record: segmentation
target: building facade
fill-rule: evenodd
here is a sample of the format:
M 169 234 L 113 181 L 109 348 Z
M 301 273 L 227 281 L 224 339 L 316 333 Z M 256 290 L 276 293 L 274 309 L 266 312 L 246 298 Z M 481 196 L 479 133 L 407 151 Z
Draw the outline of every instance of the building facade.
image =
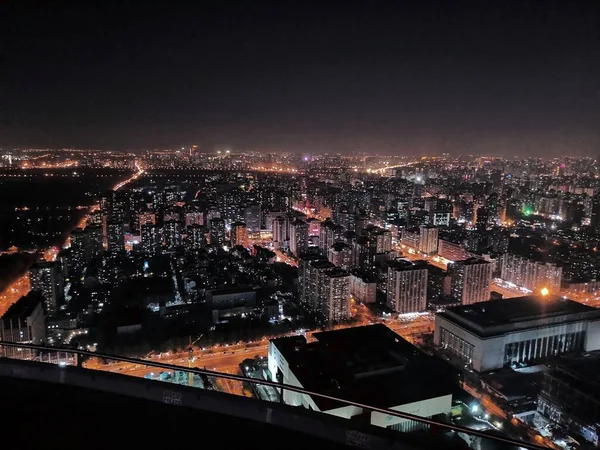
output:
M 387 290 L 387 306 L 395 312 L 402 314 L 420 312 L 425 310 L 427 306 L 427 285 L 428 273 L 426 265 L 405 260 L 399 260 L 389 263 L 388 269 Z
M 523 363 L 528 364 L 539 363 L 546 359 L 564 354 L 596 350 L 600 349 L 600 310 L 560 297 L 548 297 L 526 296 L 448 308 L 445 312 L 436 314 L 434 338 L 434 344 L 468 366 L 479 372 L 491 371 L 510 365 Z
M 451 295 L 458 301 L 464 305 L 468 305 L 489 300 L 490 296 L 493 267 L 490 262 L 477 258 L 470 258 L 470 259 L 449 264 L 448 269 L 452 276 L 451 289 Z

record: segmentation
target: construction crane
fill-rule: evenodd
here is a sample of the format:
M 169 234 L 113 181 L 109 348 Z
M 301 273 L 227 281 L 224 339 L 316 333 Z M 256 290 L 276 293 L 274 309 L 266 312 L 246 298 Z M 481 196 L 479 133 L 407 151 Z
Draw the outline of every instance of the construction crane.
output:
M 201 334 L 197 339 L 192 342 L 192 337 L 190 334 L 189 339 L 189 344 L 187 348 L 188 354 L 188 368 L 190 369 L 192 368 L 193 356 L 193 345 L 200 340 L 203 336 L 203 334 Z M 193 385 L 193 373 L 190 371 L 188 371 L 188 386 L 192 387 Z

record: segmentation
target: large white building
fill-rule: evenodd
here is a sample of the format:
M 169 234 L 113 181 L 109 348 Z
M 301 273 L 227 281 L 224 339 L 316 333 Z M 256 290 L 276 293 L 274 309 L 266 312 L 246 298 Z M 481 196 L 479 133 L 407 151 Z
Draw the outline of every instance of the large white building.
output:
M 526 296 L 453 307 L 436 315 L 434 341 L 437 346 L 462 362 L 471 366 L 475 371 L 482 372 L 495 370 L 505 366 L 520 363 L 533 364 L 561 354 L 600 350 L 600 310 L 560 297 L 548 297 Z
M 453 386 L 453 372 L 445 362 L 425 354 L 385 326 L 380 324 L 312 334 L 317 341 L 308 343 L 304 336 L 295 336 L 270 340 L 268 361 L 269 373 L 272 380 L 341 399 L 383 408 L 387 408 L 427 418 L 448 414 L 451 410 Z M 283 400 L 286 404 L 300 406 L 344 418 L 359 417 L 372 425 L 403 431 L 411 431 L 422 427 L 419 422 L 392 416 L 311 395 L 283 390 Z

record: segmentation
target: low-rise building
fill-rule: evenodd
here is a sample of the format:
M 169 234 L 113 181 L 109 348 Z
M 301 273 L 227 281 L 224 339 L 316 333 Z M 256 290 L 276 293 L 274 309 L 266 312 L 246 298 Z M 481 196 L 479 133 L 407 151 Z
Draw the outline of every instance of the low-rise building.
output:
M 385 326 L 379 324 L 312 334 L 316 341 L 309 344 L 304 336 L 295 336 L 271 340 L 269 344 L 268 366 L 271 379 L 311 391 L 362 404 L 391 409 L 429 418 L 450 413 L 453 393 L 453 371 L 443 360 L 427 355 Z M 401 431 L 411 431 L 421 427 L 422 423 L 340 403 L 323 397 L 283 390 L 283 401 L 287 404 L 323 412 L 345 418 L 360 418 L 373 425 Z
M 0 341 L 17 342 L 31 344 L 40 344 L 45 341 L 46 335 L 45 315 L 43 305 L 45 300 L 42 294 L 36 291 L 33 291 L 22 297 L 7 310 L 0 320 Z M 0 346 L 0 356 L 25 358 L 31 359 L 36 355 L 34 350 Z

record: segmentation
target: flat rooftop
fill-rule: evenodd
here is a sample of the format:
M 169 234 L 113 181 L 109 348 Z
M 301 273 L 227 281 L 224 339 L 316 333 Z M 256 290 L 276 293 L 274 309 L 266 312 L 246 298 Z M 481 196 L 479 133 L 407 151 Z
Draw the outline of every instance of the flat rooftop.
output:
M 31 315 L 34 310 L 38 304 L 42 303 L 44 300 L 43 296 L 39 292 L 31 291 L 26 295 L 22 297 L 16 302 L 12 304 L 2 317 L 2 320 L 7 321 L 19 318 L 24 319 Z
M 544 297 L 529 295 L 530 296 L 517 297 L 506 299 L 491 300 L 474 304 L 451 307 L 438 315 L 454 322 L 458 322 L 477 334 L 487 334 L 486 329 L 496 329 L 503 326 L 515 328 L 520 327 L 535 326 L 535 322 L 562 317 L 566 320 L 580 320 L 588 318 L 600 319 L 600 310 L 559 296 L 550 296 Z
M 437 397 L 454 393 L 453 371 L 445 362 L 427 355 L 382 324 L 378 324 L 312 334 L 317 342 L 308 343 L 304 337 L 298 336 L 276 339 L 272 341 L 289 364 L 290 368 L 305 389 L 357 402 L 379 407 L 393 407 L 424 399 Z M 321 410 L 328 410 L 340 406 L 333 402 L 315 397 L 313 399 Z

